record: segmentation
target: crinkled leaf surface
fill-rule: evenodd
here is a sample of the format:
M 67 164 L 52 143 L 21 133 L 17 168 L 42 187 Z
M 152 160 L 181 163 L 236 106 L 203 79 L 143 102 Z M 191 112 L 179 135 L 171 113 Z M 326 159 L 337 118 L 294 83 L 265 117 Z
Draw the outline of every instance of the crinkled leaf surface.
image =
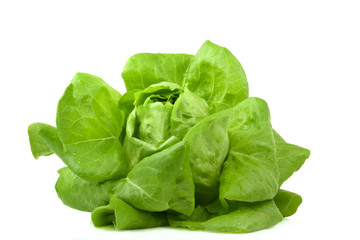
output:
M 110 203 L 106 206 L 101 206 L 97 208 L 92 212 L 91 216 L 94 226 L 98 227 L 110 225 L 114 225 L 115 229 L 123 230 L 130 229 L 149 228 L 163 226 L 168 225 L 165 213 L 157 213 L 142 211 L 135 208 L 126 203 L 118 198 L 111 198 Z
M 309 150 L 296 145 L 287 143 L 276 131 L 273 131 L 275 141 L 276 145 L 276 153 L 279 169 L 280 176 L 279 177 L 279 186 L 281 186 L 294 172 L 298 171 L 305 161 L 310 155 L 310 151 Z
M 284 218 L 292 215 L 295 214 L 298 208 L 302 202 L 302 200 L 301 196 L 295 193 L 288 191 L 280 189 L 274 199 L 274 201 L 276 205 L 280 211 Z
M 171 126 L 170 116 L 173 108 L 173 102 L 175 102 L 179 95 L 181 89 L 177 84 L 171 83 L 158 83 L 150 86 L 146 89 L 135 94 L 135 110 L 136 120 L 134 128 L 134 132 L 132 136 L 150 144 L 154 146 L 159 146 L 172 136 L 170 130 Z
M 79 176 L 89 181 L 98 182 L 121 177 L 126 175 L 124 168 L 122 148 L 119 138 L 125 121 L 118 110 L 118 103 L 121 96 L 117 91 L 112 88 L 101 79 L 93 75 L 82 73 L 77 73 L 73 79 L 60 100 L 58 106 L 56 122 L 59 136 L 64 145 L 65 158 L 65 162 L 70 168 L 74 172 Z
M 198 122 L 209 115 L 209 107 L 206 101 L 193 93 L 187 88 L 185 88 L 184 91 L 177 100 L 174 105 L 171 117 L 171 134 L 181 139 L 185 136 L 188 131 Z
M 133 137 L 137 138 L 154 146 L 159 146 L 172 136 L 170 131 L 171 127 L 170 117 L 173 109 L 173 104 L 167 102 L 164 104 L 160 102 L 156 102 L 152 103 L 150 103 L 141 105 L 137 107 L 136 112 L 137 121 L 136 122 L 137 127 L 136 128 Z
M 64 158 L 63 153 L 63 145 L 58 136 L 57 129 L 50 125 L 43 123 L 34 123 L 28 126 L 28 131 L 29 139 L 32 153 L 35 159 L 37 159 L 41 156 L 46 156 L 50 155 L 54 153 L 63 159 Z
M 171 121 L 170 119 L 173 107 L 173 103 L 179 96 L 181 89 L 176 83 L 158 83 L 150 86 L 144 90 L 136 92 L 134 95 L 135 103 L 134 101 L 135 108 L 128 117 L 126 127 L 126 134 L 124 142 L 124 154 L 127 161 L 129 171 L 137 162 L 139 162 L 144 158 L 175 144 L 180 140 L 176 137 L 171 135 Z
M 55 188 L 59 198 L 61 199 L 64 204 L 75 209 L 83 211 L 87 211 L 91 212 L 96 208 L 100 206 L 107 205 L 110 199 L 112 193 L 112 189 L 116 183 L 120 180 L 111 181 L 107 181 L 103 183 L 95 183 L 89 182 L 81 178 L 72 172 L 68 167 L 64 167 L 58 171 L 60 175 L 56 183 Z
M 265 101 L 258 98 L 248 98 L 230 110 L 232 113 L 229 124 L 229 128 L 230 148 L 228 157 L 223 166 L 223 170 L 220 177 L 220 199 L 232 200 L 249 202 L 262 201 L 272 199 L 276 194 L 279 188 L 278 181 L 279 175 L 276 157 L 276 149 L 271 126 L 269 109 Z
M 130 171 L 136 164 L 144 158 L 151 155 L 155 153 L 163 150 L 173 145 L 179 141 L 179 139 L 173 136 L 172 136 L 160 145 L 156 146 L 153 145 L 135 137 L 134 136 L 135 130 L 138 125 L 137 122 L 135 110 L 129 115 L 127 122 L 126 130 L 126 134 L 124 142 L 124 154 L 126 161 L 127 165 L 127 169 Z
M 206 41 L 199 50 L 190 64 L 185 77 L 185 82 L 190 90 L 200 97 L 207 101 L 213 113 L 214 112 L 235 106 L 237 104 L 248 97 L 248 85 L 245 73 L 240 63 L 230 51 L 225 48 L 212 43 L 210 41 Z
M 137 164 L 129 173 L 127 177 L 120 182 L 116 187 L 114 196 L 119 198 L 136 208 L 143 210 L 156 212 L 170 209 L 187 215 L 191 214 L 194 208 L 194 187 L 190 168 L 185 155 L 186 148 L 183 142 L 180 142 L 162 151 L 145 158 Z
M 184 75 L 189 64 L 194 55 L 182 54 L 140 53 L 134 55 L 128 59 L 123 70 L 122 75 L 126 86 L 127 92 L 136 89 L 144 89 L 153 84 L 161 82 L 173 82 L 183 87 Z
M 152 102 L 168 102 L 173 103 L 176 101 L 180 94 L 182 89 L 178 84 L 167 82 L 162 82 L 160 83 L 154 84 L 141 91 L 139 91 L 134 94 L 135 98 L 135 106 L 138 106 L 144 104 L 146 100 L 152 100 Z
M 219 193 L 219 177 L 222 169 L 222 165 L 228 153 L 229 147 L 228 126 L 230 114 L 224 111 L 209 116 L 202 120 L 191 129 L 186 135 L 184 139 L 188 149 L 187 156 L 189 160 L 195 186 L 195 198 L 197 203 L 203 204 L 207 204 L 217 198 Z

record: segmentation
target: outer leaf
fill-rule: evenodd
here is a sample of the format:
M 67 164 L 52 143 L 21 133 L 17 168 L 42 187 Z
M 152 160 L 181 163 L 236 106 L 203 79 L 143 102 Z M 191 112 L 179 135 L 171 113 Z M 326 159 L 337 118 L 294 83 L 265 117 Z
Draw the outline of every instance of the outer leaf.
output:
M 287 143 L 276 131 L 273 131 L 274 137 L 276 144 L 276 154 L 279 166 L 279 174 L 280 172 L 279 181 L 279 186 L 281 186 L 294 172 L 298 171 L 305 161 L 310 155 L 310 150 L 291 144 Z
M 197 96 L 185 87 L 184 92 L 183 92 L 175 103 L 174 106 L 171 117 L 171 134 L 181 139 L 182 139 L 189 130 L 198 122 L 209 115 L 209 108 L 207 102 L 203 99 Z
M 281 214 L 272 200 L 253 203 L 245 203 L 235 202 L 231 204 L 231 208 L 227 213 L 218 215 L 209 213 L 206 208 L 199 207 L 194 211 L 194 215 L 188 218 L 172 215 L 168 215 L 169 224 L 172 226 L 186 227 L 192 229 L 199 229 L 217 232 L 246 233 L 268 228 L 275 225 L 283 219 Z M 197 216 L 194 216 L 196 212 Z
M 190 90 L 200 97 L 207 101 L 212 111 L 214 112 L 235 106 L 237 104 L 248 97 L 248 85 L 244 70 L 238 60 L 232 55 L 230 51 L 225 48 L 212 43 L 210 41 L 206 41 L 199 50 L 192 61 L 186 73 L 185 82 Z
M 159 54 L 147 53 L 139 53 L 141 54 L 136 54 L 129 58 L 124 67 L 122 74 L 126 87 L 127 91 L 130 91 L 136 89 L 144 89 L 153 84 L 161 82 L 169 82 L 176 83 L 181 86 L 183 86 L 184 75 L 190 61 L 193 57 L 193 55 L 183 54 L 165 54 L 157 53 Z
M 96 208 L 100 206 L 107 205 L 110 199 L 112 193 L 112 189 L 116 182 L 117 181 L 108 181 L 104 183 L 92 183 L 85 180 L 79 177 L 72 172 L 69 168 L 66 167 L 58 170 L 60 175 L 55 186 L 55 188 L 59 197 L 65 205 L 78 210 L 91 212 Z
M 134 91 L 126 92 L 120 99 L 118 104 L 118 108 L 122 117 L 122 119 L 127 119 L 129 115 L 133 110 L 135 106 L 134 107 L 135 98 L 134 94 L 136 93 L 135 89 Z M 124 140 L 126 132 L 126 124 L 125 125 L 124 123 L 120 138 L 122 145 Z
M 54 153 L 58 155 L 62 159 L 64 158 L 63 153 L 63 145 L 58 136 L 57 129 L 54 127 L 47 124 L 41 123 L 34 123 L 28 126 L 28 131 L 29 139 L 32 153 L 35 159 L 37 159 L 41 156 L 46 156 L 50 155 Z
M 272 200 L 268 200 L 270 201 L 251 203 L 245 204 L 241 206 L 236 210 L 224 215 L 217 217 L 215 217 L 205 222 L 203 225 L 206 230 L 221 232 L 246 233 L 268 228 L 273 226 L 279 222 L 283 219 L 281 214 Z
M 276 158 L 276 150 L 271 127 L 269 110 L 265 101 L 258 98 L 248 98 L 231 109 L 232 113 L 229 125 L 230 147 L 229 155 L 223 166 L 223 170 L 220 177 L 220 199 L 232 200 L 249 202 L 262 201 L 272 199 L 276 194 L 278 190 L 278 178 L 279 176 Z
M 177 214 L 169 214 L 167 215 L 168 221 L 171 226 L 178 227 L 182 227 L 196 230 L 197 229 L 204 229 L 203 225 L 202 224 L 213 216 L 213 215 L 208 212 L 204 206 L 198 205 L 194 210 L 193 214 L 190 216 L 181 215 Z
M 124 179 L 116 186 L 115 195 L 134 207 L 142 210 L 151 211 L 164 211 L 170 209 L 190 216 L 194 208 L 194 187 L 192 179 L 191 172 L 189 165 L 185 158 L 186 150 L 184 142 L 180 142 L 160 152 L 145 158 L 140 162 L 129 172 L 128 176 Z
M 99 78 L 89 74 L 77 73 L 59 101 L 56 121 L 59 136 L 64 145 L 65 155 L 66 153 L 65 163 L 79 176 L 89 181 L 96 182 L 119 178 L 127 173 L 123 165 L 122 147 L 119 138 L 125 121 L 118 110 L 117 106 L 121 95 Z
M 223 112 L 219 112 L 219 113 L 208 116 L 193 127 L 184 138 L 186 144 L 188 149 L 188 157 L 192 173 L 195 186 L 195 198 L 198 204 L 207 204 L 218 197 L 219 181 L 219 177 L 222 169 L 222 165 L 228 153 L 229 147 L 229 140 L 227 131 L 230 114 Z
M 91 215 L 93 224 L 97 227 L 112 225 L 117 229 L 125 230 L 130 229 L 149 228 L 163 226 L 168 225 L 166 217 L 164 213 L 154 213 L 142 211 L 134 208 L 121 200 L 117 198 L 111 198 L 109 205 L 99 207 L 94 210 Z
M 284 218 L 292 215 L 295 214 L 299 206 L 302 202 L 302 200 L 301 196 L 295 193 L 288 191 L 280 189 L 274 199 L 274 201 L 276 205 L 280 211 Z

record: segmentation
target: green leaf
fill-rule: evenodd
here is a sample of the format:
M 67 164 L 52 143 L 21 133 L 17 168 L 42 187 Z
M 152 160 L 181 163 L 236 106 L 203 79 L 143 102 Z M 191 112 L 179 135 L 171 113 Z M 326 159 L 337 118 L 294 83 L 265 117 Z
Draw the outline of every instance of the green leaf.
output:
M 144 89 L 153 84 L 161 82 L 171 82 L 183 86 L 184 76 L 185 73 L 190 61 L 193 57 L 193 55 L 183 54 L 166 54 L 156 53 L 158 54 L 150 53 L 140 53 L 134 55 L 128 59 L 123 70 L 122 75 L 126 86 L 127 92 L 136 89 Z
M 127 169 L 130 170 L 138 162 L 144 158 L 175 144 L 180 140 L 176 137 L 171 135 L 171 123 L 170 119 L 173 107 L 173 103 L 179 96 L 181 89 L 177 84 L 162 82 L 164 83 L 155 84 L 150 86 L 144 90 L 136 92 L 134 95 L 135 101 L 135 108 L 128 117 L 126 127 L 126 134 L 124 142 L 124 154 L 128 165 Z
M 229 213 L 229 206 L 233 208 L 234 209 L 233 205 L 234 207 L 235 205 L 235 209 L 238 204 L 241 204 L 241 202 L 237 202 L 231 201 L 225 208 L 223 205 L 221 200 L 219 199 L 217 199 L 215 200 L 209 204 L 205 206 L 205 208 L 207 211 L 208 212 L 214 216 L 224 215 L 225 214 Z
M 28 130 L 29 139 L 32 153 L 35 159 L 37 159 L 41 156 L 46 156 L 50 155 L 54 153 L 63 159 L 64 158 L 63 153 L 63 145 L 58 136 L 57 129 L 54 127 L 47 124 L 41 123 L 33 123 L 29 125 Z
M 193 215 L 187 218 L 175 215 L 168 215 L 168 221 L 171 226 L 186 227 L 192 229 L 199 229 L 217 232 L 242 233 L 246 233 L 268 228 L 275 225 L 283 219 L 281 214 L 272 199 L 267 201 L 253 203 L 233 202 L 229 211 L 223 214 L 218 215 L 209 213 L 206 207 L 197 207 Z
M 77 73 L 59 101 L 56 121 L 59 136 L 64 145 L 64 151 L 66 156 L 64 160 L 71 170 L 79 176 L 89 181 L 96 182 L 119 178 L 126 175 L 126 169 L 124 169 L 124 162 L 121 143 L 119 139 L 125 121 L 118 109 L 118 103 L 121 96 L 117 91 L 112 88 L 101 79 L 93 75 L 82 73 Z
M 159 146 L 172 136 L 170 131 L 171 125 L 170 118 L 173 107 L 172 99 L 174 101 L 177 99 L 180 89 L 177 84 L 169 83 L 161 83 L 159 84 L 152 85 L 143 91 L 137 92 L 135 95 L 135 106 L 136 120 L 133 137 L 137 138 L 154 146 Z
M 171 117 L 171 134 L 181 139 L 185 136 L 188 131 L 198 122 L 209 115 L 209 108 L 207 102 L 203 99 L 197 96 L 185 87 L 184 91 L 177 100 L 174 105 Z
M 230 114 L 224 112 L 220 112 L 209 116 L 202 120 L 189 131 L 184 138 L 184 140 L 188 149 L 187 156 L 189 160 L 195 186 L 195 198 L 197 203 L 203 204 L 207 204 L 217 198 L 219 193 L 218 191 L 219 187 L 219 178 L 222 168 L 223 163 L 228 153 L 229 147 L 229 138 L 227 132 Z
M 301 196 L 295 193 L 288 191 L 280 189 L 274 199 L 274 201 L 276 205 L 280 211 L 284 218 L 292 215 L 295 214 L 298 208 L 302 202 L 302 200 Z
M 173 105 L 168 102 L 164 104 L 159 102 L 153 102 L 155 103 L 146 104 L 138 106 L 136 110 L 137 122 L 137 129 L 136 127 L 133 137 L 137 138 L 154 146 L 158 146 L 162 144 L 171 137 L 170 127 L 171 128 L 170 118 L 173 107 Z
M 230 149 L 228 157 L 224 164 L 220 179 L 220 199 L 232 200 L 249 202 L 262 201 L 272 199 L 276 194 L 279 188 L 278 181 L 279 176 L 278 167 L 276 159 L 276 149 L 271 126 L 269 109 L 265 101 L 258 98 L 248 98 L 230 110 L 232 113 L 230 120 L 229 127 Z
M 190 64 L 185 77 L 185 82 L 190 90 L 200 97 L 207 101 L 213 113 L 214 112 L 232 107 L 248 97 L 248 85 L 244 70 L 239 62 L 231 52 L 225 48 L 212 43 L 210 41 L 206 41 L 199 50 Z
M 268 200 L 268 201 L 252 203 L 245 203 L 239 206 L 239 208 L 227 214 L 215 217 L 207 221 L 203 224 L 205 230 L 220 232 L 244 233 L 253 232 L 259 230 L 265 229 L 273 226 L 279 222 L 283 219 L 281 214 L 272 200 Z
M 179 141 L 179 139 L 173 136 L 172 136 L 160 145 L 156 146 L 152 145 L 134 136 L 137 125 L 136 114 L 134 110 L 129 116 L 127 122 L 126 130 L 126 134 L 124 142 L 124 155 L 127 162 L 127 166 L 128 172 L 140 161 L 144 158 L 153 154 L 161 151 L 173 145 Z
M 170 209 L 190 216 L 194 208 L 194 187 L 189 164 L 186 160 L 185 153 L 186 149 L 183 142 L 180 142 L 162 151 L 145 158 L 137 164 L 129 173 L 127 177 L 120 182 L 116 187 L 114 196 L 119 198 L 136 208 L 148 211 L 164 211 Z
M 120 199 L 116 198 L 111 198 L 109 205 L 105 206 L 101 206 L 97 208 L 92 212 L 91 216 L 94 226 L 99 227 L 110 225 L 114 225 L 115 229 L 124 230 L 129 229 L 150 228 L 163 226 L 168 225 L 165 213 L 155 213 L 147 212 L 136 209 L 124 202 Z
M 112 193 L 112 189 L 116 183 L 120 180 L 114 181 L 107 181 L 103 183 L 92 183 L 85 180 L 81 178 L 72 172 L 67 166 L 58 170 L 60 175 L 56 183 L 55 188 L 59 198 L 61 199 L 64 204 L 70 207 L 78 210 L 91 212 L 96 208 L 100 206 L 107 205 L 110 199 Z
M 274 129 L 273 131 L 274 137 L 276 145 L 276 154 L 278 162 L 280 175 L 279 178 L 279 186 L 281 186 L 294 172 L 298 171 L 305 161 L 310 155 L 310 150 L 291 144 L 287 143 Z
M 213 216 L 207 211 L 205 207 L 198 205 L 194 210 L 193 214 L 190 216 L 181 215 L 177 214 L 167 214 L 167 218 L 170 225 L 176 227 L 182 227 L 191 229 L 195 230 L 200 229 L 204 229 L 203 225 L 202 224 Z
M 180 94 L 182 89 L 178 84 L 166 82 L 162 82 L 160 83 L 154 84 L 141 91 L 139 91 L 134 94 L 135 98 L 135 106 L 137 106 L 141 105 L 145 103 L 145 101 L 158 102 L 169 102 L 173 104 L 176 101 Z
M 127 92 L 123 95 L 121 97 L 118 104 L 118 108 L 120 112 L 122 119 L 127 119 L 130 113 L 134 110 L 135 106 L 134 105 L 135 101 L 135 97 L 134 95 L 137 91 L 135 90 L 133 91 Z M 121 143 L 123 144 L 126 132 L 126 124 L 124 124 L 121 132 L 120 139 Z

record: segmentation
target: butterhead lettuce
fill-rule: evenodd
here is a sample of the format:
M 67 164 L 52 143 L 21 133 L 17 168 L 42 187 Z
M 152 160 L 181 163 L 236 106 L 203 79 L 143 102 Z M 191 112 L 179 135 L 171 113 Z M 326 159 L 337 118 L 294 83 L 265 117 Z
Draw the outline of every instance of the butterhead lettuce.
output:
M 287 142 L 272 128 L 269 107 L 263 99 L 249 96 L 246 75 L 240 63 L 228 49 L 206 41 L 195 55 L 184 54 L 138 53 L 128 59 L 122 73 L 127 92 L 121 94 L 97 76 L 84 73 L 77 73 L 60 99 L 57 107 L 56 126 L 40 123 L 33 123 L 28 126 L 29 141 L 34 158 L 55 154 L 67 165 L 58 171 L 59 177 L 55 187 L 57 194 L 65 205 L 78 210 L 92 212 L 91 219 L 96 228 L 110 225 L 119 230 L 168 226 L 211 231 L 241 233 L 255 231 L 271 227 L 296 212 L 302 200 L 300 195 L 280 188 L 285 181 L 302 166 L 310 154 L 309 150 Z

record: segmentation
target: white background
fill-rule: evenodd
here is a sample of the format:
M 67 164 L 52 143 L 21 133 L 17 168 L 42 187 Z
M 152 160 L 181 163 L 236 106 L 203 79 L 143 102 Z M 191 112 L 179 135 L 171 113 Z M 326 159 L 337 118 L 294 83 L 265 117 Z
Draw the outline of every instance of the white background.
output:
M 359 175 L 360 167 L 360 102 L 359 98 L 360 64 L 360 8 L 356 1 L 149 1 L 72 1 L 10 1 L 0 1 L 0 180 L 0 239 L 223 239 L 359 239 L 360 215 Z M 31 122 L 43 122 L 54 125 L 57 102 L 76 72 L 87 72 L 101 77 L 120 92 L 125 91 L 121 76 L 122 66 L 131 55 L 140 52 L 195 53 L 206 39 L 228 48 L 242 63 L 248 78 L 251 96 L 263 97 L 268 103 L 271 111 L 273 127 L 288 141 L 311 149 L 312 153 L 302 169 L 284 184 L 284 188 L 302 194 L 303 202 L 296 214 L 271 229 L 249 234 L 220 234 L 166 228 L 130 231 L 107 231 L 96 229 L 91 225 L 90 214 L 68 208 L 58 199 L 54 187 L 58 175 L 56 171 L 63 165 L 56 156 L 33 160 L 28 142 L 27 127 Z

